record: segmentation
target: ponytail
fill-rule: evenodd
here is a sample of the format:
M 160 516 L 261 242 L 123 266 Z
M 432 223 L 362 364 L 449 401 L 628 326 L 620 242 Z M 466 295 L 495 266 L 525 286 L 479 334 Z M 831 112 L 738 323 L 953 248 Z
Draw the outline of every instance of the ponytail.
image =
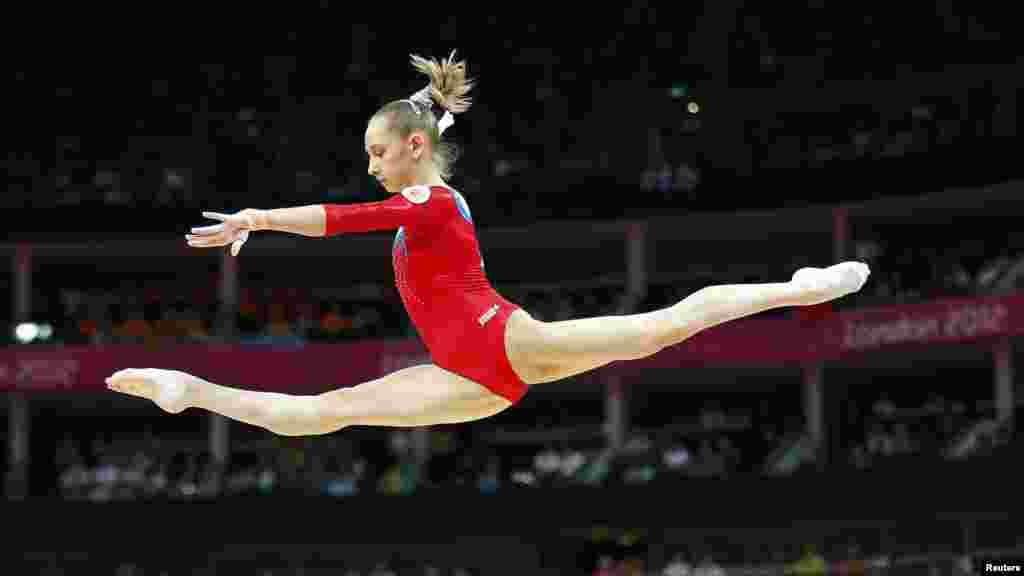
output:
M 416 130 L 423 130 L 428 134 L 433 152 L 432 161 L 443 179 L 448 180 L 452 174 L 452 168 L 460 153 L 453 143 L 441 142 L 441 134 L 454 123 L 454 115 L 463 113 L 471 107 L 472 101 L 467 95 L 476 83 L 466 78 L 466 61 L 456 62 L 454 49 L 447 59 L 439 61 L 412 54 L 411 61 L 413 68 L 429 78 L 429 84 L 406 99 L 389 103 L 380 109 L 375 116 L 385 113 L 391 113 L 392 126 L 404 137 Z

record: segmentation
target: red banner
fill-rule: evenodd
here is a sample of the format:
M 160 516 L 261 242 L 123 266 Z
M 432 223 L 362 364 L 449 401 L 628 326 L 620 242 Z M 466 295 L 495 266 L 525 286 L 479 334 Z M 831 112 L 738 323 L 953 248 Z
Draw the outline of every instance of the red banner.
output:
M 183 345 L 155 347 L 124 345 L 85 347 L 56 347 L 12 346 L 0 351 L 0 389 L 34 391 L 103 390 L 105 377 L 123 368 L 145 367 L 181 370 L 218 383 L 250 389 L 311 393 L 355 385 L 408 366 L 430 362 L 430 358 L 418 340 L 272 346 Z M 731 322 L 706 331 L 670 349 L 643 360 L 616 363 L 604 370 L 628 370 L 733 364 L 769 364 L 833 360 L 851 354 L 909 344 L 963 343 L 1024 333 L 1024 295 L 994 298 L 953 300 L 843 312 L 824 319 L 752 318 Z
M 867 309 L 845 313 L 837 317 L 838 327 L 826 335 L 832 340 L 830 345 L 840 352 L 867 350 L 902 344 L 932 344 L 966 342 L 992 337 L 1019 335 L 1024 331 L 1024 294 L 1015 296 L 968 299 L 945 300 L 921 304 Z
M 184 371 L 220 384 L 250 389 L 313 393 L 357 384 L 411 365 L 430 362 L 429 356 L 419 341 L 381 341 L 337 344 L 316 343 L 296 346 L 255 345 L 251 346 L 201 345 L 165 346 L 158 348 L 141 345 L 116 345 L 85 347 L 12 347 L 0 351 L 0 389 L 15 389 L 31 391 L 105 390 L 105 377 L 123 368 L 160 368 Z

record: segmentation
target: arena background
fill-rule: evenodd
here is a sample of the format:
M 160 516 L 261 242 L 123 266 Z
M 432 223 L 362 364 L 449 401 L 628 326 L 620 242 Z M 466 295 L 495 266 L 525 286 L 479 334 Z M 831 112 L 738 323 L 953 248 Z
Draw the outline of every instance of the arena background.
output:
M 60 28 L 10 30 L 7 102 L 2 282 L 5 345 L 0 354 L 5 441 L 4 574 L 429 574 L 982 574 L 987 562 L 1020 566 L 1024 552 L 1020 515 L 1020 333 L 1024 331 L 1024 189 L 1016 122 L 1023 66 L 1011 8 L 948 0 L 876 7 L 833 3 L 700 2 L 671 9 L 593 7 L 560 14 L 501 6 L 490 16 L 465 18 L 455 6 L 425 5 L 363 15 L 344 4 L 289 8 L 273 23 L 240 10 L 226 26 L 195 14 L 172 26 L 173 14 L 64 14 Z M 442 58 L 455 48 L 479 81 L 474 106 L 446 135 L 464 147 L 454 180 L 472 208 L 490 277 L 499 291 L 544 320 L 654 310 L 710 283 L 784 281 L 796 268 L 855 258 L 871 263 L 873 275 L 862 292 L 829 305 L 771 312 L 713 329 L 652 358 L 612 366 L 530 392 L 517 408 L 478 423 L 411 430 L 357 428 L 322 437 L 288 438 L 196 411 L 170 417 L 150 403 L 106 392 L 101 377 L 130 365 L 176 368 L 239 387 L 308 394 L 349 385 L 428 359 L 397 300 L 384 233 L 315 240 L 268 234 L 253 236 L 238 258 L 186 248 L 182 234 L 202 221 L 200 212 L 380 200 L 384 195 L 367 175 L 361 135 L 376 107 L 423 86 L 407 64 L 410 52 Z

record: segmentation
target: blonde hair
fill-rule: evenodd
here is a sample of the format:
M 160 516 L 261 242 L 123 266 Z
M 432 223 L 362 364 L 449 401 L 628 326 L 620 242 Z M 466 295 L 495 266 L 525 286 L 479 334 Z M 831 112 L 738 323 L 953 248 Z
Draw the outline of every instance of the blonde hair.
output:
M 390 102 L 378 110 L 373 116 L 389 115 L 390 127 L 404 137 L 418 130 L 425 132 L 430 140 L 433 164 L 444 181 L 451 178 L 454 164 L 459 155 L 458 147 L 453 143 L 440 141 L 442 129 L 438 126 L 439 119 L 434 112 L 437 107 L 453 115 L 465 112 L 473 102 L 466 96 L 475 84 L 475 80 L 467 79 L 465 60 L 456 62 L 454 49 L 446 60 L 427 59 L 415 54 L 411 55 L 411 63 L 414 69 L 431 79 L 428 85 L 406 99 Z

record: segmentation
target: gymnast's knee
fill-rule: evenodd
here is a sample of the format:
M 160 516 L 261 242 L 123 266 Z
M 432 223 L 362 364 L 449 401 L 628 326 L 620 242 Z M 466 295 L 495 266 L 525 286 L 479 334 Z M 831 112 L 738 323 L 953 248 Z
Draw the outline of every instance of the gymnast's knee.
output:
M 681 321 L 678 314 L 673 314 L 674 310 L 671 308 L 658 311 L 658 316 L 654 318 L 654 327 L 651 331 L 654 340 L 648 344 L 647 355 L 652 355 L 681 343 L 705 329 L 709 324 L 698 316 L 689 317 L 685 320 Z
M 263 427 L 275 434 L 283 436 L 310 436 L 328 434 L 334 432 L 351 425 L 351 420 L 337 410 L 337 393 L 333 393 L 308 396 L 297 396 L 290 398 L 290 402 L 274 406 Z
M 652 334 L 652 337 L 643 342 L 639 343 L 636 349 L 627 354 L 626 360 L 638 360 L 652 356 L 676 343 L 669 338 L 663 335 L 657 334 Z

